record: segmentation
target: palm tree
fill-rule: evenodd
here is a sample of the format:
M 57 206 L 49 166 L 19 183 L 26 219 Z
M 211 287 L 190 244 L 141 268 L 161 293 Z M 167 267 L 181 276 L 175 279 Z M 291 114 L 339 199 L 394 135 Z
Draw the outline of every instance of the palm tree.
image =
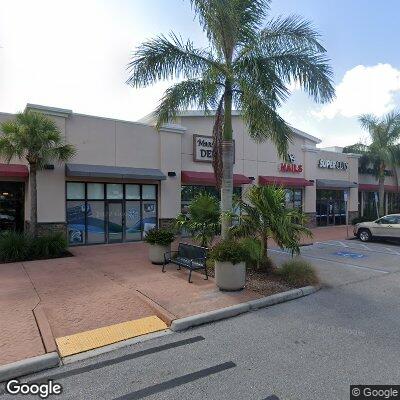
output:
M 219 218 L 220 214 L 219 209 L 219 202 L 215 197 L 207 193 L 201 193 L 192 200 L 189 206 L 187 214 L 181 214 L 176 217 L 176 226 L 179 230 L 183 229 L 189 231 L 192 236 L 204 247 L 208 247 L 219 230 L 220 226 Z
M 246 191 L 243 199 L 238 199 L 238 203 L 242 212 L 239 225 L 232 227 L 230 231 L 232 235 L 236 237 L 253 238 L 258 242 L 261 247 L 261 266 L 265 269 L 272 265 L 269 261 L 267 252 L 268 246 L 268 239 L 271 238 L 282 248 L 287 248 L 293 253 L 300 254 L 300 240 L 302 236 L 312 236 L 311 231 L 305 226 L 306 218 L 305 214 L 300 210 L 296 208 L 291 209 L 285 207 L 285 191 L 282 187 L 264 186 L 259 186 L 255 185 Z
M 157 129 L 163 124 L 176 118 L 179 111 L 193 107 L 204 109 L 206 113 L 215 110 L 214 141 L 214 166 L 217 181 L 221 186 L 222 236 L 226 237 L 230 223 L 230 212 L 232 208 L 233 170 L 232 109 L 240 110 L 250 136 L 257 141 L 272 140 L 280 156 L 286 160 L 288 143 L 293 135 L 291 129 L 276 110 L 290 95 L 289 85 L 296 83 L 318 102 L 330 101 L 335 94 L 331 81 L 332 72 L 325 55 L 326 51 L 319 41 L 319 35 L 309 22 L 297 16 L 281 17 L 268 21 L 262 28 L 271 0 L 191 0 L 192 7 L 209 41 L 208 48 L 196 48 L 190 40 L 185 41 L 173 33 L 168 37 L 161 35 L 140 45 L 135 50 L 128 66 L 130 73 L 127 83 L 134 87 L 145 87 L 162 80 L 176 79 L 181 80 L 167 89 L 155 112 Z
M 384 204 L 385 186 L 385 172 L 388 167 L 392 169 L 398 185 L 398 180 L 396 167 L 400 166 L 400 144 L 398 143 L 400 138 L 400 112 L 391 112 L 381 118 L 379 118 L 371 114 L 360 115 L 359 120 L 362 127 L 367 130 L 370 136 L 371 143 L 368 145 L 361 143 L 357 143 L 353 145 L 345 147 L 343 151 L 347 153 L 357 153 L 362 155 L 360 162 L 361 168 L 372 165 L 379 184 L 379 210 L 380 216 L 385 214 Z
M 37 233 L 37 171 L 42 169 L 47 164 L 52 161 L 64 162 L 73 157 L 75 153 L 75 149 L 72 145 L 64 143 L 61 132 L 53 120 L 41 113 L 27 110 L 16 115 L 14 120 L 7 121 L 1 124 L 0 128 L 2 132 L 0 139 L 0 157 L 4 158 L 8 163 L 14 158 L 28 161 L 30 172 L 29 178 L 31 209 L 30 225 L 29 230 L 35 237 Z

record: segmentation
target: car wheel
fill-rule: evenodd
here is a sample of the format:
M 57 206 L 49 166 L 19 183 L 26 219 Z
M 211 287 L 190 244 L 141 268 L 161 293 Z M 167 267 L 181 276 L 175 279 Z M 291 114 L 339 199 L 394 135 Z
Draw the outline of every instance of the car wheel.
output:
M 363 229 L 359 231 L 358 236 L 361 241 L 366 242 L 371 240 L 372 236 L 370 231 L 366 229 Z

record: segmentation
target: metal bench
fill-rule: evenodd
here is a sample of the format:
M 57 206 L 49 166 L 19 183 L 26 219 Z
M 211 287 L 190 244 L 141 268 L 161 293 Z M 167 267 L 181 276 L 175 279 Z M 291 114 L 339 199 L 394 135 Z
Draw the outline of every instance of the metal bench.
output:
M 172 251 L 164 253 L 164 261 L 163 265 L 162 272 L 165 272 L 165 266 L 170 263 L 177 265 L 179 271 L 183 267 L 190 270 L 188 282 L 192 283 L 191 279 L 191 275 L 193 270 L 197 270 L 204 269 L 205 273 L 205 280 L 209 279 L 208 278 L 206 263 L 207 257 L 207 248 L 202 247 L 189 244 L 185 243 L 179 243 L 177 251 Z

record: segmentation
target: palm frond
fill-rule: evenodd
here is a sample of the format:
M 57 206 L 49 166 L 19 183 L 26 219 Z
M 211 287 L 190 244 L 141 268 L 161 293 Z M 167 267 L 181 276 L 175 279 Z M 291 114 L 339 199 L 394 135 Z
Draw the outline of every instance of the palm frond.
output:
M 292 140 L 293 132 L 289 126 L 277 112 L 269 99 L 261 96 L 253 86 L 247 82 L 240 82 L 240 92 L 236 97 L 236 102 L 242 111 L 242 116 L 248 128 L 248 133 L 254 141 L 261 142 L 270 139 L 276 146 L 278 154 L 282 157 L 286 157 L 289 142 Z
M 185 42 L 173 33 L 171 33 L 169 38 L 163 35 L 157 37 L 141 44 L 134 52 L 128 67 L 130 75 L 127 81 L 128 84 L 134 87 L 146 87 L 158 81 L 179 78 L 191 79 L 197 77 L 211 67 L 219 69 L 222 69 L 221 65 L 216 61 L 210 51 L 203 49 L 196 49 L 190 39 Z
M 208 38 L 213 45 L 224 58 L 226 62 L 230 63 L 237 48 L 252 40 L 260 26 L 269 8 L 271 0 L 233 0 L 229 1 L 221 0 L 191 0 L 192 7 L 199 19 L 201 25 L 206 33 Z
M 304 19 L 297 15 L 289 15 L 291 16 L 284 17 L 280 16 L 267 22 L 266 27 L 261 32 L 261 40 L 268 43 L 270 46 L 281 49 L 290 48 L 309 48 L 321 53 L 327 52 L 320 42 L 320 35 L 313 26 L 310 21 Z
M 163 124 L 175 119 L 178 111 L 187 109 L 193 107 L 203 109 L 206 111 L 210 108 L 214 110 L 218 101 L 218 97 L 221 90 L 219 86 L 215 81 L 199 79 L 190 79 L 176 84 L 167 89 L 156 110 L 155 111 L 155 116 L 157 120 L 156 126 L 158 130 Z

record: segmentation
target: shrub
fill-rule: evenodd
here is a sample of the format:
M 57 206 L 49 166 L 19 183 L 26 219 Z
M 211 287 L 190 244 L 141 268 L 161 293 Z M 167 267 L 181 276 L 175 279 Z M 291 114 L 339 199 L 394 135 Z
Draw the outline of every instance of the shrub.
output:
M 214 261 L 226 262 L 230 262 L 236 264 L 248 260 L 249 256 L 247 249 L 240 242 L 230 239 L 226 239 L 228 240 L 223 240 L 219 242 L 213 247 L 211 251 L 210 256 Z
M 356 225 L 358 223 L 373 221 L 375 219 L 365 216 L 359 216 L 354 218 L 353 218 L 351 222 L 352 225 Z
M 311 285 L 315 285 L 319 283 L 318 277 L 312 265 L 308 262 L 303 260 L 297 259 L 293 259 L 286 262 L 279 267 L 275 272 L 280 278 L 290 285 L 299 287 L 304 286 Z
M 29 253 L 29 249 L 30 237 L 24 233 L 20 233 L 12 231 L 8 231 L 0 234 L 0 257 L 1 261 L 6 262 L 12 262 L 21 261 L 26 259 Z
M 150 244 L 157 244 L 162 246 L 166 246 L 170 244 L 174 241 L 175 237 L 174 233 L 169 230 L 156 228 L 152 228 L 154 229 L 149 230 L 146 235 L 144 239 L 144 241 Z
M 45 258 L 58 257 L 67 250 L 68 244 L 67 240 L 64 234 L 60 233 L 55 233 L 37 237 L 32 239 L 30 245 L 30 257 L 35 259 L 38 258 Z

